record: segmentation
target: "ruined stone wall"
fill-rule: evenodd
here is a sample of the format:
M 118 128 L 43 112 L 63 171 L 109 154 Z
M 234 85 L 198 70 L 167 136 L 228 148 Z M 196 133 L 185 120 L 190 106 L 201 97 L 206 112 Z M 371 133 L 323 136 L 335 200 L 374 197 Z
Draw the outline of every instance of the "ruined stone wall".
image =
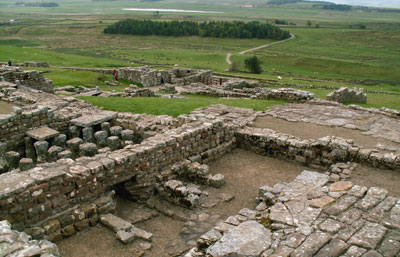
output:
M 54 87 L 52 81 L 44 78 L 42 72 L 37 71 L 33 70 L 26 71 L 21 68 L 15 67 L 2 67 L 0 70 L 0 75 L 5 81 L 18 84 L 17 81 L 19 81 L 21 85 L 34 89 L 43 91 L 49 93 L 54 93 Z
M 170 71 L 171 74 L 172 72 L 172 78 L 171 82 L 172 84 L 185 85 L 191 85 L 189 84 L 200 82 L 204 84 L 208 85 L 213 83 L 213 72 L 209 70 L 199 70 L 191 69 L 179 68 L 175 68 Z
M 283 100 L 291 102 L 305 102 L 314 99 L 314 94 L 310 93 L 306 91 L 291 89 L 289 88 L 273 89 L 258 87 L 252 88 L 244 87 L 242 88 L 224 89 L 219 86 L 211 85 L 205 85 L 198 83 L 194 83 L 190 86 L 186 86 L 181 93 L 188 94 L 204 95 L 233 98 L 241 98 L 264 99 L 268 99 Z
M 66 160 L 18 173 L 11 172 L 0 175 L 0 220 L 7 220 L 21 231 L 25 229 L 39 226 L 45 229 L 46 238 L 53 240 L 60 237 L 61 230 L 74 223 L 65 214 L 70 215 L 77 207 L 90 206 L 84 211 L 77 211 L 78 222 L 83 222 L 82 226 L 87 225 L 95 213 L 101 212 L 99 209 L 102 204 L 91 205 L 97 198 L 102 196 L 115 185 L 135 177 L 139 187 L 150 187 L 154 186 L 157 174 L 163 169 L 167 168 L 176 162 L 184 160 L 192 156 L 197 156 L 204 162 L 214 160 L 235 146 L 235 141 L 233 128 L 227 128 L 220 120 L 210 123 L 193 123 L 150 138 L 137 145 L 132 145 L 120 150 L 91 157 L 80 158 L 75 161 Z M 106 203 L 104 209 L 110 208 L 110 204 Z M 67 221 L 59 220 L 66 217 Z M 50 222 L 52 228 L 47 227 Z
M 327 100 L 340 102 L 341 103 L 366 103 L 367 101 L 367 96 L 363 91 L 363 89 L 353 88 L 354 89 L 349 89 L 346 87 L 342 87 L 339 89 L 334 91 L 327 95 Z
M 374 167 L 400 170 L 400 156 L 392 153 L 387 153 L 383 154 L 371 149 L 364 149 L 354 144 L 349 140 L 333 137 L 324 137 L 317 140 L 302 140 L 293 136 L 276 132 L 272 130 L 246 127 L 246 128 L 238 130 L 235 134 L 238 146 L 245 149 L 264 155 L 270 156 L 297 162 L 306 165 L 319 168 L 321 167 L 325 168 L 334 163 L 341 162 L 345 162 L 349 161 L 368 164 Z
M 164 83 L 170 83 L 171 81 L 171 75 L 169 72 L 162 70 L 157 70 L 148 68 L 150 67 L 145 66 L 144 67 L 140 67 L 136 68 L 132 67 L 127 67 L 118 69 L 118 74 L 119 78 L 127 80 L 133 82 L 139 83 L 146 87 L 152 86 L 156 86 L 161 84 L 161 77 L 164 81 Z

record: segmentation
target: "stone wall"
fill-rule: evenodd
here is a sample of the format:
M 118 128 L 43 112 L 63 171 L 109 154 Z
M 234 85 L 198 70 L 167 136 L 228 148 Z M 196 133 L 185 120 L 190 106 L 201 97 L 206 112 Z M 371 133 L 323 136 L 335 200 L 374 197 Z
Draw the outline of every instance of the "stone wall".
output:
M 49 221 L 55 227 L 45 232 L 47 239 L 54 240 L 60 237 L 62 229 L 62 221 L 58 219 L 65 214 L 69 215 L 77 208 L 83 208 L 88 205 L 87 211 L 83 210 L 83 214 L 76 215 L 84 224 L 77 225 L 86 226 L 95 213 L 102 213 L 99 209 L 102 205 L 90 206 L 95 200 L 111 190 L 114 185 L 128 180 L 134 177 L 139 188 L 154 186 L 157 174 L 163 169 L 167 168 L 173 164 L 193 156 L 199 156 L 201 161 L 205 163 L 214 160 L 235 146 L 235 141 L 233 128 L 226 128 L 221 120 L 210 123 L 192 123 L 150 138 L 137 145 L 132 145 L 110 153 L 101 154 L 91 158 L 86 157 L 75 160 L 67 159 L 19 173 L 10 172 L 0 175 L 0 199 L 1 205 L 0 220 L 7 220 L 12 223 L 14 227 L 21 231 L 28 228 L 41 227 L 46 230 Z M 70 225 L 74 223 L 70 221 L 64 223 Z M 105 205 L 110 207 L 110 203 Z
M 252 86 L 244 86 L 241 84 L 239 84 L 232 86 L 232 83 L 227 83 L 224 88 L 214 85 L 204 85 L 200 83 L 193 83 L 189 86 L 185 86 L 183 91 L 180 93 L 187 94 L 205 95 L 214 96 L 232 98 L 241 98 L 264 99 L 270 99 L 283 100 L 291 102 L 305 102 L 314 99 L 314 94 L 305 91 L 288 88 L 274 89 L 265 88 L 257 86 L 255 86 L 259 84 L 252 84 Z
M 171 74 L 172 79 L 171 82 L 172 84 L 183 85 L 190 85 L 191 83 L 195 83 L 200 82 L 207 85 L 212 84 L 213 82 L 212 75 L 213 77 L 213 72 L 209 70 L 198 70 L 194 69 L 178 68 L 173 68 L 173 69 L 169 71 L 172 75 Z
M 37 71 L 33 70 L 26 71 L 21 68 L 17 67 L 12 67 L 4 66 L 0 68 L 0 75 L 5 81 L 18 84 L 17 81 L 19 81 L 20 85 L 50 93 L 54 93 L 54 87 L 52 81 L 44 78 L 42 72 Z
M 133 82 L 139 83 L 146 87 L 153 86 L 161 85 L 161 79 L 163 79 L 165 83 L 170 83 L 171 81 L 171 74 L 166 71 L 162 70 L 158 70 L 152 69 L 147 66 L 143 66 L 145 67 L 127 67 L 118 69 L 118 74 L 119 78 L 127 80 Z
M 342 103 L 366 103 L 367 101 L 367 96 L 363 91 L 363 89 L 353 88 L 354 89 L 349 89 L 346 87 L 341 87 L 341 88 L 327 95 L 327 100 L 334 101 Z
M 118 74 L 120 78 L 130 81 L 134 82 L 139 83 L 146 87 L 151 86 L 157 86 L 162 84 L 162 79 L 164 83 L 170 83 L 180 85 L 188 85 L 192 83 L 199 82 L 206 84 L 212 84 L 212 71 L 206 70 L 202 70 L 179 68 L 175 67 L 175 68 L 168 70 L 160 70 L 152 69 L 147 66 L 141 67 L 127 67 L 118 69 Z
M 246 127 L 235 132 L 238 146 L 245 149 L 264 155 L 270 156 L 297 162 L 309 166 L 319 168 L 326 168 L 335 163 L 351 161 L 365 164 L 380 168 L 396 169 L 400 170 L 400 156 L 392 153 L 387 153 L 383 154 L 371 149 L 364 149 L 354 144 L 352 141 L 334 137 L 324 137 L 317 140 L 302 140 L 293 136 L 276 132 L 272 130 Z

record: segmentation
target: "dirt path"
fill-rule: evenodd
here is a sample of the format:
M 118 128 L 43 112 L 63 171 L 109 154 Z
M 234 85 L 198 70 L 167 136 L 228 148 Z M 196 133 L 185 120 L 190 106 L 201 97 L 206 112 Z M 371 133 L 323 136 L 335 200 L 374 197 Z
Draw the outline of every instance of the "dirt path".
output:
M 241 55 L 255 51 L 261 49 L 268 47 L 272 45 L 282 43 L 295 38 L 295 35 L 291 33 L 291 37 L 287 39 L 271 43 L 266 44 L 261 46 L 246 50 L 240 52 L 239 54 Z M 228 65 L 232 65 L 232 63 L 230 59 L 232 54 L 230 53 L 228 53 L 226 57 L 226 63 L 227 61 Z

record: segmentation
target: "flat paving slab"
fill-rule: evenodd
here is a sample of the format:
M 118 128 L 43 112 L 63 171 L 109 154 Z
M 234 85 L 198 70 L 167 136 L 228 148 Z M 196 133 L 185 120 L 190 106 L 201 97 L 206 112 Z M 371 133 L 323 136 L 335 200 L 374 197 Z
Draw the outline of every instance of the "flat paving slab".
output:
M 112 112 L 103 112 L 103 113 L 91 115 L 84 115 L 78 118 L 71 120 L 72 123 L 77 126 L 82 127 L 90 127 L 113 119 L 116 117 L 116 113 Z
M 28 131 L 27 134 L 28 136 L 40 141 L 42 141 L 58 136 L 60 133 L 57 131 L 53 129 L 46 127 L 42 127 L 40 128 Z

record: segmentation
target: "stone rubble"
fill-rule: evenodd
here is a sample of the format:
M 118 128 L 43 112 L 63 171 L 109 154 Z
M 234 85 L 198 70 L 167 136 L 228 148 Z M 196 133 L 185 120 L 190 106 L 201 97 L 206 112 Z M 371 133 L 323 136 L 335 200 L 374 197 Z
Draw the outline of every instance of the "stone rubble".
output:
M 249 210 L 242 210 L 239 215 L 229 217 L 224 223 L 231 225 L 228 230 L 218 232 L 216 227 L 204 234 L 197 242 L 197 246 L 189 251 L 184 257 L 203 256 L 211 257 L 232 255 L 239 256 L 358 256 L 397 256 L 400 252 L 400 228 L 398 207 L 400 200 L 387 195 L 387 190 L 372 187 L 368 189 L 347 182 L 329 182 L 329 176 L 315 172 L 303 171 L 293 182 L 277 184 L 273 187 L 264 186 L 259 190 L 264 194 L 268 193 L 274 196 L 274 202 L 272 206 L 253 211 Z M 339 189 L 342 194 L 339 198 L 331 200 L 328 204 L 317 206 L 310 204 L 315 200 L 325 198 L 331 193 L 337 193 Z M 369 208 L 361 208 L 363 202 L 368 201 L 369 195 L 373 196 L 375 200 L 369 204 Z M 268 231 L 270 235 L 255 233 L 258 227 Z M 314 196 L 309 194 L 316 191 L 321 193 Z M 241 229 L 241 226 L 249 227 L 248 231 Z M 246 245 L 246 240 L 253 240 Z
M 0 222 L 0 233 L 1 237 L 0 250 L 0 256 L 18 256 L 23 257 L 28 256 L 55 257 L 59 257 L 58 247 L 54 244 L 46 240 L 33 240 L 32 237 L 23 232 L 19 232 L 11 229 L 11 225 L 8 221 L 4 220 Z

